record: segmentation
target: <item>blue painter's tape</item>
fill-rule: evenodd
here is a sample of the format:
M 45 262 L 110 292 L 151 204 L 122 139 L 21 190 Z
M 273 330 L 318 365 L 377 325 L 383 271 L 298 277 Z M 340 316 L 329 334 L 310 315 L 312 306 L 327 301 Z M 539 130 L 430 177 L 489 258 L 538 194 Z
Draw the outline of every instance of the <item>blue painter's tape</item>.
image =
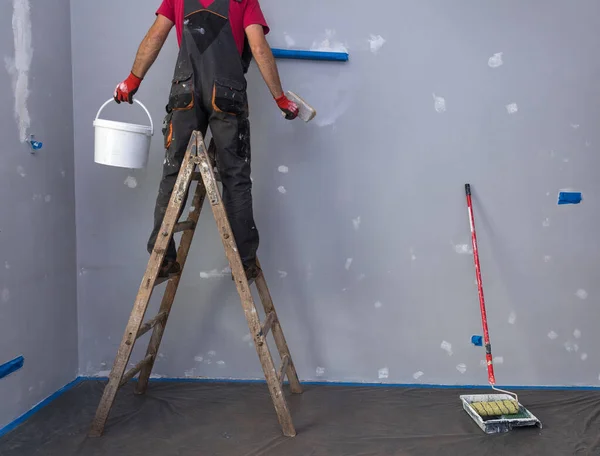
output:
M 483 345 L 482 336 L 477 335 L 473 335 L 471 338 L 471 343 L 476 346 L 481 346 Z
M 24 359 L 23 356 L 20 356 L 4 364 L 0 365 L 0 379 L 1 379 L 22 368 L 24 363 Z
M 0 438 L 6 434 L 13 430 L 23 423 L 39 410 L 52 402 L 63 394 L 82 382 L 82 377 L 78 377 L 36 405 L 30 410 L 19 417 L 4 427 L 0 429 Z
M 349 57 L 348 53 L 342 52 L 309 51 L 305 50 L 294 50 L 273 48 L 272 50 L 274 57 L 278 58 L 289 59 L 311 60 L 328 61 L 348 61 Z
M 582 200 L 582 194 L 579 192 L 560 192 L 558 196 L 558 205 L 571 204 L 579 204 Z

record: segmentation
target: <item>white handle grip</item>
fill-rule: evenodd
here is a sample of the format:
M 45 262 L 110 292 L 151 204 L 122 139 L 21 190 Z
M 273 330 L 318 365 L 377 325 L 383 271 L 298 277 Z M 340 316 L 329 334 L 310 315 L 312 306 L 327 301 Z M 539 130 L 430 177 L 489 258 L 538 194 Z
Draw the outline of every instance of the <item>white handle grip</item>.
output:
M 154 133 L 154 128 L 152 119 L 150 113 L 142 103 L 136 99 L 134 99 L 134 102 L 138 103 L 144 110 L 146 113 L 150 121 L 151 133 L 151 137 Z M 99 117 L 102 110 L 112 101 L 114 101 L 114 98 L 110 98 L 102 105 L 98 111 L 95 119 L 97 120 Z

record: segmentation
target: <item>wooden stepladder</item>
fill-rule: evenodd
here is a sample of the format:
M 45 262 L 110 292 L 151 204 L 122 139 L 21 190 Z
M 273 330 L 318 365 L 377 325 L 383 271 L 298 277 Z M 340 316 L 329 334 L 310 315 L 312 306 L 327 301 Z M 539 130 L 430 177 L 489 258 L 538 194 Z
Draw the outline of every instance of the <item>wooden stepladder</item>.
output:
M 296 433 L 283 390 L 283 383 L 286 373 L 292 393 L 303 393 L 263 272 L 256 279 L 256 286 L 266 314 L 265 322 L 261 323 L 242 264 L 220 194 L 214 172 L 214 158 L 209 156 L 202 134 L 195 130 L 190 139 L 156 243 L 138 291 L 135 303 L 89 433 L 91 437 L 101 436 L 119 388 L 139 374 L 135 394 L 145 393 L 175 296 L 182 271 L 167 278 L 158 278 L 159 268 L 163 261 L 169 241 L 175 233 L 183 232 L 176 258 L 183 271 L 203 203 L 207 196 L 214 215 L 246 317 L 263 370 L 280 425 L 285 436 L 294 437 Z M 136 340 L 152 329 L 146 357 L 125 373 Z M 168 280 L 158 314 L 142 324 L 154 287 Z M 186 221 L 176 223 L 184 206 L 189 187 L 194 179 L 197 183 L 191 210 Z M 267 343 L 268 332 L 272 332 L 282 363 L 277 371 Z

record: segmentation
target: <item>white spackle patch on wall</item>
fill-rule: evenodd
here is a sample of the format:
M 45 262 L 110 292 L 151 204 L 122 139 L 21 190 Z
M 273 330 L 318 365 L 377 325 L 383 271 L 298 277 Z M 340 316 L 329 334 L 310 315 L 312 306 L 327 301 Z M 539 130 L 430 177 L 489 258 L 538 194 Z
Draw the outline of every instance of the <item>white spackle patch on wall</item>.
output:
M 217 356 L 216 355 L 216 351 L 212 350 L 208 352 L 208 356 L 213 357 Z
M 14 58 L 5 58 L 6 69 L 12 78 L 12 83 L 15 99 L 14 111 L 19 131 L 19 137 L 21 142 L 25 143 L 28 139 L 28 130 L 31 122 L 27 104 L 30 93 L 28 85 L 29 81 L 29 73 L 32 60 L 33 51 L 32 42 L 32 27 L 30 15 L 30 4 L 29 0 L 13 0 L 13 10 L 12 23 L 15 53 Z
M 322 41 L 314 41 L 310 49 L 310 50 L 314 51 L 333 52 L 343 52 L 348 53 L 348 49 L 341 42 L 333 40 L 336 33 L 335 30 L 327 29 L 325 33 L 325 39 Z
M 418 371 L 414 373 L 413 376 L 414 379 L 417 380 L 425 374 L 421 371 Z
M 345 269 L 348 270 L 350 269 L 353 259 L 352 258 L 348 258 L 345 263 Z
M 199 363 L 203 362 L 204 359 L 203 356 L 196 356 L 194 359 L 195 361 Z
M 565 350 L 568 352 L 577 352 L 579 348 L 578 344 L 575 343 L 571 341 L 568 341 L 564 343 Z
M 357 281 L 361 281 L 365 279 L 366 277 L 367 276 L 363 273 L 362 273 L 358 275 L 357 280 Z
M 509 114 L 513 114 L 517 112 L 518 112 L 518 105 L 515 103 L 511 103 L 505 106 L 508 113 Z
M 8 261 L 5 261 L 5 269 L 10 269 L 11 267 Z
M 467 368 L 467 366 L 463 363 L 461 363 L 457 365 L 456 368 L 461 374 L 464 374 L 466 372 Z
M 576 295 L 579 299 L 583 300 L 587 299 L 588 295 L 588 293 L 583 289 L 579 289 L 578 291 L 577 289 Z
M 434 92 L 432 95 L 434 100 L 434 108 L 436 112 L 441 113 L 445 112 L 446 110 L 446 102 L 444 98 L 439 96 L 436 96 Z
M 136 178 L 132 176 L 129 176 L 125 179 L 124 184 L 127 186 L 132 189 L 137 187 L 137 182 Z
M 26 175 L 25 168 L 24 170 L 23 166 L 17 166 L 17 172 L 21 177 L 25 177 Z
M 280 277 L 280 278 L 284 278 L 287 277 L 288 273 L 285 271 L 279 270 L 277 271 Z
M 3 303 L 7 303 L 10 299 L 10 293 L 9 289 L 5 287 L 6 288 L 3 288 L 0 294 L 0 297 Z
M 250 342 L 252 339 L 252 335 L 249 333 L 248 333 L 242 337 L 242 341 L 246 342 Z
M 504 362 L 504 358 L 501 356 L 496 356 L 498 357 L 493 357 L 493 364 L 503 364 Z
M 356 217 L 358 218 L 352 219 L 353 226 L 355 230 L 358 230 L 360 227 L 361 222 L 361 218 L 360 216 Z
M 582 334 L 580 330 L 579 329 L 575 329 L 573 333 L 573 335 L 576 339 L 580 339 Z
M 543 259 L 545 263 L 546 262 L 547 263 L 551 261 L 551 256 L 549 255 L 545 255 Z
M 220 271 L 216 269 L 210 270 L 212 271 L 204 272 L 205 271 L 200 272 L 200 278 L 205 279 L 224 277 L 232 272 L 229 267 L 226 267 Z
M 414 248 L 411 247 L 409 251 L 411 257 L 411 261 L 415 261 L 417 258 L 416 254 L 415 256 Z
M 287 191 L 284 186 L 280 186 L 279 185 L 278 190 L 281 194 L 283 194 L 287 193 Z
M 316 373 L 317 377 L 320 377 L 324 375 L 325 373 L 325 368 L 323 367 L 317 367 L 316 369 Z
M 109 370 L 102 370 L 97 372 L 93 374 L 92 373 L 92 377 L 107 377 L 109 376 L 111 371 Z
M 577 129 L 581 126 L 579 124 L 575 124 L 571 123 L 570 125 L 573 129 Z
M 516 321 L 516 314 L 513 310 L 512 312 L 510 312 L 508 319 L 508 323 L 512 325 L 514 325 Z
M 545 218 L 542 223 L 542 226 L 545 227 L 549 227 L 550 225 L 550 220 L 549 218 Z
M 48 196 L 47 194 L 44 198 L 44 201 L 47 203 L 51 202 L 52 197 L 50 197 L 52 196 L 48 194 Z
M 220 360 L 218 362 L 217 360 L 217 365 L 221 366 L 221 367 L 225 366 L 226 363 L 224 362 L 226 361 Z
M 189 370 L 187 370 L 184 372 L 184 376 L 187 378 L 190 378 L 195 376 L 195 369 L 193 368 Z
M 588 357 L 587 353 L 582 353 L 580 357 L 581 360 L 584 361 L 588 358 Z
M 295 46 L 296 42 L 295 41 L 291 36 L 286 33 L 284 33 L 284 37 L 287 47 L 290 48 L 294 46 Z
M 389 376 L 389 371 L 388 367 L 385 367 L 378 370 L 378 375 L 379 379 L 387 379 Z
M 60 173 L 63 178 L 66 177 L 66 172 L 65 170 L 61 170 Z
M 281 173 L 288 173 L 289 169 L 287 166 L 283 165 L 282 165 L 278 167 L 278 171 Z
M 440 346 L 442 350 L 446 351 L 449 356 L 452 356 L 453 352 L 451 343 L 450 343 L 446 341 L 442 341 L 442 342 Z
M 472 247 L 468 244 L 458 244 L 454 246 L 455 252 L 459 254 L 473 254 L 473 252 Z
M 374 303 L 374 307 L 377 309 L 381 308 L 382 307 L 382 303 L 379 301 L 378 301 Z
M 500 52 L 496 53 L 488 59 L 488 66 L 492 68 L 496 68 L 502 65 L 503 65 L 503 60 L 502 55 L 503 57 L 503 52 Z
M 552 340 L 558 339 L 557 338 L 558 336 L 556 332 L 554 331 L 550 331 L 547 335 L 548 338 Z
M 369 41 L 370 49 L 372 53 L 377 53 L 383 46 L 386 41 L 381 35 L 370 35 Z

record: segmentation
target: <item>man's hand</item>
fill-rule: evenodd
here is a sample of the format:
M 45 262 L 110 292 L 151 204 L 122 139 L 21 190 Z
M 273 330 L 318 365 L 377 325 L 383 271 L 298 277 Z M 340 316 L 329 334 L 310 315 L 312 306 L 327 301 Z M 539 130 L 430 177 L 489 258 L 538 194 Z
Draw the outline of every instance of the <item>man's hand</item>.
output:
M 286 97 L 284 93 L 281 96 L 275 99 L 278 106 L 284 114 L 287 120 L 291 120 L 295 119 L 298 115 L 299 109 L 296 103 L 293 102 Z
M 126 101 L 130 104 L 134 103 L 133 102 L 133 95 L 137 92 L 142 81 L 143 80 L 131 72 L 127 79 L 122 82 L 115 88 L 114 97 L 115 101 L 119 104 Z

